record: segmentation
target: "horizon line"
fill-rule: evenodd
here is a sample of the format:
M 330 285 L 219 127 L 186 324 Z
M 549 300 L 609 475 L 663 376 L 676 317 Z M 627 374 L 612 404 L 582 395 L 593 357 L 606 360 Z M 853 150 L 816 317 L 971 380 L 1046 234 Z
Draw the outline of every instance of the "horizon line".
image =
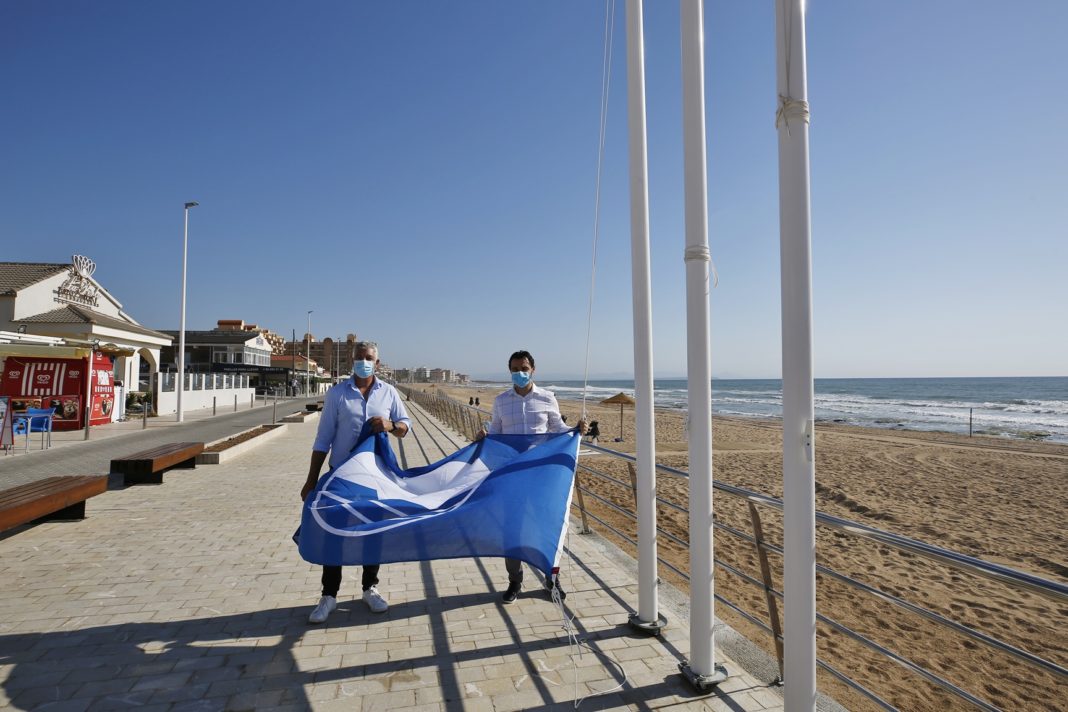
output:
M 932 376 L 814 376 L 814 380 L 854 380 L 863 379 L 868 380 L 937 379 L 992 379 L 1015 378 L 1068 378 L 1068 375 L 954 375 L 950 376 L 940 375 Z M 781 376 L 719 376 L 713 375 L 711 380 L 782 380 Z M 607 381 L 634 380 L 633 375 L 623 375 L 607 376 L 601 375 L 588 377 L 587 381 Z M 564 375 L 536 378 L 535 381 L 584 381 L 581 376 Z M 485 377 L 473 375 L 468 377 L 471 382 L 508 383 L 507 379 L 499 377 Z M 687 375 L 654 375 L 654 380 L 687 380 Z

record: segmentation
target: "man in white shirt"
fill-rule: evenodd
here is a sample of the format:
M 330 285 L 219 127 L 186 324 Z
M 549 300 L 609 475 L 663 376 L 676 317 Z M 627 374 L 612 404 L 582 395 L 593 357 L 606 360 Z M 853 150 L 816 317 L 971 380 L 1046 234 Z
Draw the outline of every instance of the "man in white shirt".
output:
M 410 420 L 398 392 L 390 385 L 379 381 L 373 373 L 379 361 L 377 344 L 371 342 L 357 342 L 352 378 L 334 386 L 326 394 L 311 457 L 309 473 L 300 494 L 302 502 L 316 485 L 321 469 L 329 453 L 331 470 L 339 466 L 349 457 L 366 423 L 374 433 L 389 432 L 400 440 L 410 431 Z M 336 598 L 342 579 L 342 566 L 324 566 L 322 577 L 322 597 L 309 616 L 309 622 L 322 624 L 337 605 Z M 363 600 L 374 613 L 383 613 L 389 605 L 377 589 L 379 565 L 365 565 L 362 572 Z
M 487 428 L 478 433 L 476 441 L 488 434 L 520 435 L 564 432 L 570 429 L 562 419 L 555 395 L 550 391 L 537 387 L 533 380 L 535 365 L 534 357 L 527 351 L 521 349 L 510 356 L 508 364 L 513 387 L 497 396 L 494 402 L 491 420 Z M 509 578 L 509 585 L 502 597 L 503 603 L 510 604 L 515 601 L 522 586 L 523 576 L 522 561 L 506 557 L 506 567 Z M 585 434 L 587 426 L 585 419 L 578 421 L 577 428 L 581 434 Z M 546 590 L 551 592 L 553 585 L 552 580 L 547 578 L 545 582 Z M 560 587 L 559 592 L 561 600 L 567 595 Z

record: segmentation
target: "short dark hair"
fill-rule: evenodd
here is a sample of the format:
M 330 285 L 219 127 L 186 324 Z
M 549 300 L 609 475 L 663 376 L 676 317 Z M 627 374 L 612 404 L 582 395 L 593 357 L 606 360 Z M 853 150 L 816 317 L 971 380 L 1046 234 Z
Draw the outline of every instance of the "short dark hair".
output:
M 511 361 L 519 359 L 527 359 L 530 363 L 532 369 L 535 368 L 535 361 L 533 356 L 527 350 L 520 350 L 513 353 L 508 360 L 508 366 L 510 369 Z
M 373 341 L 360 341 L 355 344 L 354 350 L 356 354 L 370 350 L 374 350 L 377 360 L 379 357 L 379 352 L 377 343 Z

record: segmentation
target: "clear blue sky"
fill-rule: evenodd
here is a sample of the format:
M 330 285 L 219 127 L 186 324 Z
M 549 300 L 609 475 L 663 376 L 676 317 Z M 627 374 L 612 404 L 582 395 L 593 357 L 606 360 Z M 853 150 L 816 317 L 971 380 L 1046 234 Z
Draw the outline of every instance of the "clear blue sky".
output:
M 219 318 L 242 318 L 286 334 L 304 331 L 308 308 L 317 337 L 353 333 L 380 341 L 384 360 L 395 366 L 440 366 L 503 379 L 506 355 L 518 347 L 534 351 L 542 378 L 582 375 L 590 269 L 604 9 L 603 2 L 5 2 L 0 5 L 0 241 L 3 261 L 63 261 L 78 252 L 96 259 L 98 277 L 142 324 L 161 329 L 177 328 L 183 202 L 200 200 L 190 222 L 188 328 L 211 328 Z M 816 376 L 1068 375 L 1068 130 L 1068 75 L 1063 51 L 1068 2 L 968 0 L 810 0 L 808 20 Z M 707 3 L 706 32 L 711 249 L 721 280 L 712 297 L 712 372 L 723 377 L 777 377 L 780 371 L 778 231 L 773 2 L 734 0 Z M 686 372 L 678 4 L 664 0 L 645 3 L 656 373 L 668 377 Z M 630 375 L 632 359 L 623 2 L 618 5 L 591 367 L 594 376 Z

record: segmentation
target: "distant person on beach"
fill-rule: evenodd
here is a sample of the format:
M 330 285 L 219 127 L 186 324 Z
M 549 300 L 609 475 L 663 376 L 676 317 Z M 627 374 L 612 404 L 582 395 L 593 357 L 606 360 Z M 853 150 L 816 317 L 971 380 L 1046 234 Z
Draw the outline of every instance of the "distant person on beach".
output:
M 316 485 L 322 467 L 329 453 L 331 470 L 342 464 L 354 448 L 366 422 L 374 433 L 390 433 L 399 439 L 410 431 L 410 420 L 399 394 L 392 386 L 377 379 L 373 373 L 379 363 L 378 348 L 374 342 L 357 342 L 352 377 L 330 388 L 326 395 L 312 451 L 309 473 L 300 493 L 303 502 Z M 322 623 L 338 605 L 336 599 L 342 579 L 342 566 L 323 566 L 321 599 L 309 616 L 309 623 Z M 362 575 L 362 599 L 374 613 L 384 613 L 388 608 L 388 604 L 377 588 L 380 565 L 364 565 Z
M 475 401 L 473 397 L 469 397 L 469 406 L 473 406 L 475 403 Z
M 480 400 L 477 396 L 476 398 L 475 396 L 474 403 L 476 406 L 480 406 Z
M 494 401 L 491 420 L 488 426 L 476 433 L 475 441 L 480 440 L 488 434 L 522 435 L 565 432 L 570 430 L 562 418 L 555 395 L 550 391 L 537 387 L 534 382 L 535 359 L 528 351 L 520 350 L 510 356 L 508 362 L 513 387 L 497 396 Z M 502 598 L 503 603 L 510 604 L 515 601 L 522 586 L 524 573 L 521 560 L 506 558 L 506 568 L 510 582 Z M 576 427 L 580 434 L 586 434 L 587 428 L 586 420 L 580 419 Z M 548 577 L 544 583 L 547 591 L 551 594 L 553 583 Z M 559 587 L 560 599 L 566 598 L 566 593 Z

